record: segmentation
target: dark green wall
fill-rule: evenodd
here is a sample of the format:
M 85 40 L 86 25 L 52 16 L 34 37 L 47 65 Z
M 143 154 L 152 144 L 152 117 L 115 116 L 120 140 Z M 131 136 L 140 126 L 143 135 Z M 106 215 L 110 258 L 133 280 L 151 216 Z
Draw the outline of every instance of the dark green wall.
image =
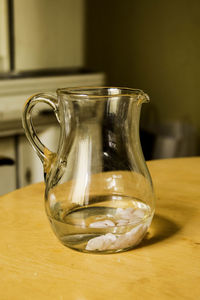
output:
M 126 86 L 143 89 L 150 95 L 152 106 L 156 109 L 161 120 L 168 120 L 187 119 L 194 123 L 200 130 L 200 120 L 199 116 L 200 112 L 200 0 L 142 0 L 138 1 L 132 0 L 117 1 L 111 0 L 86 0 L 86 65 L 91 68 L 105 71 L 108 79 L 108 84 L 122 86 Z

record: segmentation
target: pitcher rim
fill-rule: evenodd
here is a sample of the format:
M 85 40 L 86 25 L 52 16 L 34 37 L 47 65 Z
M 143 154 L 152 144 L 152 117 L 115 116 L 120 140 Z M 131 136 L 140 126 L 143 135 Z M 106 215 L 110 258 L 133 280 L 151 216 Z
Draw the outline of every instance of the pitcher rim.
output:
M 91 86 L 87 87 L 83 86 L 78 86 L 80 87 L 72 87 L 58 88 L 56 92 L 57 92 L 58 95 L 64 94 L 68 95 L 73 98 L 89 99 L 93 99 L 112 98 L 119 96 L 122 97 L 126 97 L 137 96 L 135 100 L 141 100 L 141 95 L 143 99 L 142 103 L 143 102 L 149 102 L 149 96 L 140 89 L 124 87 L 104 86 Z M 110 91 L 110 94 L 102 94 L 104 95 L 99 94 L 95 94 L 95 90 L 97 93 L 97 90 L 101 90 Z M 88 92 L 90 92 L 93 91 L 93 94 L 89 94 Z

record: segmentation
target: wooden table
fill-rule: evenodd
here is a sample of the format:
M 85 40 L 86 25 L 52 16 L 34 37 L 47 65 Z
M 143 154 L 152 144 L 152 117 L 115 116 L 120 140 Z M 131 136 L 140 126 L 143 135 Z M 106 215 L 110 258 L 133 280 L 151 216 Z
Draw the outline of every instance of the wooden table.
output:
M 79 300 L 118 299 L 200 299 L 200 158 L 186 158 L 184 159 L 176 159 L 152 161 L 148 164 L 154 183 L 157 199 L 156 213 L 147 239 L 137 248 L 131 251 L 112 255 L 99 255 L 80 253 L 64 247 L 55 237 L 49 225 L 45 214 L 43 197 L 44 187 L 43 183 L 34 185 L 15 191 L 0 198 L 1 217 L 0 222 L 0 300 L 31 299 L 75 299 Z

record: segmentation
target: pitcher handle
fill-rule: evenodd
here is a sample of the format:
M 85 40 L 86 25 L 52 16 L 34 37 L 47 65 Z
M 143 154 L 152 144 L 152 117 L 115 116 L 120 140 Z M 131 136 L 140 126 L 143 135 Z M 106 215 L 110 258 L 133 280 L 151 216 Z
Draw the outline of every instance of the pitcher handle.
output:
M 50 94 L 44 93 L 40 93 L 34 95 L 29 98 L 25 104 L 22 117 L 22 124 L 25 131 L 26 136 L 30 143 L 31 144 L 41 160 L 43 164 L 44 168 L 44 173 L 46 174 L 49 172 L 50 166 L 56 155 L 56 154 L 49 150 L 40 140 L 37 135 L 33 125 L 31 113 L 32 113 L 32 110 L 37 103 L 44 103 L 50 105 L 50 106 L 53 110 L 59 123 L 60 123 L 59 117 L 58 112 L 59 114 L 59 109 L 57 97 Z

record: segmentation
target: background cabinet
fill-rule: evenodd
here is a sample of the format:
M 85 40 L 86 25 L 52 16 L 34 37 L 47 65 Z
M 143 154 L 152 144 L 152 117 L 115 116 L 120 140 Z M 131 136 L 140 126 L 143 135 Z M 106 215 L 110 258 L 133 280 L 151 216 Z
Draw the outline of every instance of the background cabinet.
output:
M 16 141 L 15 137 L 9 137 L 5 138 L 0 138 L 0 179 L 1 177 L 0 184 L 0 195 L 2 195 L 16 189 L 17 185 L 16 168 Z
M 91 86 L 100 86 L 104 85 L 105 79 L 105 75 L 102 73 L 87 73 L 83 74 L 79 74 L 60 76 L 47 76 L 31 78 L 12 79 L 0 80 L 0 156 L 5 156 L 13 161 L 13 165 L 0 165 L 0 175 L 1 179 L 0 186 L 0 195 L 4 194 L 18 188 L 37 182 L 43 181 L 43 168 L 41 162 L 25 136 L 21 121 L 22 111 L 25 101 L 29 96 L 38 92 L 50 92 L 55 94 L 56 89 L 60 87 Z M 50 150 L 55 152 L 57 150 L 60 133 L 59 123 L 57 121 L 54 115 L 49 110 L 49 106 L 45 105 L 38 105 L 34 109 L 35 114 L 34 124 L 36 124 L 36 130 L 38 135 L 41 140 Z
M 33 149 L 25 136 L 21 135 L 18 139 L 18 160 L 20 163 L 18 169 L 19 187 L 23 187 L 29 184 L 40 182 L 44 180 L 43 173 L 43 167 L 42 163 L 36 153 Z M 39 131 L 38 136 L 43 143 L 52 151 L 56 151 L 58 146 L 59 141 L 60 131 L 59 125 L 55 124 L 44 128 Z

